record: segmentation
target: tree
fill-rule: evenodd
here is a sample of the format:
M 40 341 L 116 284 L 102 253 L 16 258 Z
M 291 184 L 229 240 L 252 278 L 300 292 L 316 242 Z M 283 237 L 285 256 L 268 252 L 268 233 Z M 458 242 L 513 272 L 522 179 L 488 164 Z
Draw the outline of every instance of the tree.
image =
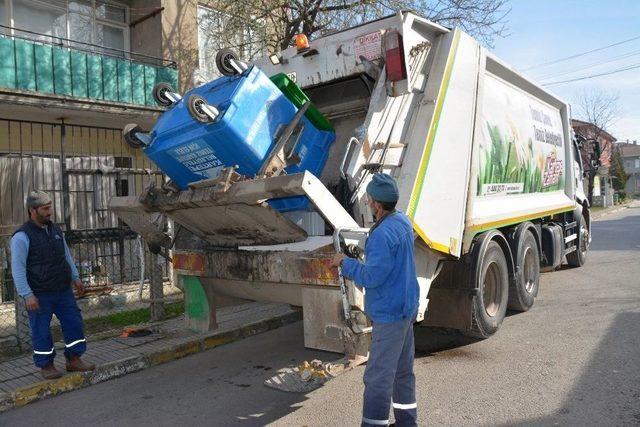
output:
M 609 171 L 611 178 L 612 176 L 614 190 L 620 192 L 624 192 L 625 186 L 629 176 L 626 172 L 624 168 L 623 158 L 619 147 L 615 146 L 612 153 L 611 165 Z
M 413 10 L 426 18 L 445 26 L 451 27 L 458 26 L 490 46 L 496 36 L 502 36 L 506 33 L 505 19 L 510 10 L 507 6 L 508 0 L 327 0 L 248 0 L 242 1 L 214 0 L 209 3 L 212 13 L 220 14 L 221 19 L 210 19 L 202 30 L 218 41 L 221 47 L 230 47 L 238 50 L 245 59 L 252 59 L 262 54 L 283 50 L 292 44 L 297 33 L 304 33 L 311 39 L 385 16 L 392 14 L 399 10 Z M 263 49 L 255 49 L 258 45 Z
M 582 150 L 587 153 L 587 157 L 591 157 L 591 153 L 597 152 L 592 144 L 598 143 L 601 144 L 606 142 L 604 136 L 615 122 L 620 114 L 619 102 L 619 96 L 613 93 L 609 93 L 599 90 L 583 91 L 578 97 L 577 102 L 577 115 L 590 125 L 583 132 L 582 136 L 590 146 L 583 146 Z M 593 190 L 595 177 L 599 169 L 589 166 L 585 168 L 588 185 L 587 196 L 590 202 L 592 202 Z
M 594 138 L 598 138 L 602 132 L 607 132 L 616 121 L 620 115 L 619 98 L 618 94 L 612 93 L 608 93 L 603 90 L 595 90 L 585 91 L 580 94 L 578 98 L 578 113 L 585 121 L 593 125 L 598 129 Z

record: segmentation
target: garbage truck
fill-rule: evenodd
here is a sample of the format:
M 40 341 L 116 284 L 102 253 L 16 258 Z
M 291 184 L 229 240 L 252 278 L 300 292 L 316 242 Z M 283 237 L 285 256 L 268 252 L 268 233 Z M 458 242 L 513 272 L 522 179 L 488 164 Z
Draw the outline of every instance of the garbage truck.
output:
M 365 187 L 375 172 L 385 172 L 397 179 L 400 195 L 396 208 L 410 216 L 415 233 L 415 259 L 420 289 L 420 307 L 415 326 L 448 328 L 485 339 L 498 331 L 507 310 L 526 311 L 532 307 L 539 290 L 540 271 L 557 269 L 563 262 L 578 268 L 585 263 L 591 238 L 589 204 L 584 191 L 582 159 L 570 126 L 570 105 L 516 71 L 459 28 L 449 29 L 405 11 L 289 48 L 247 65 L 225 49 L 216 57 L 223 78 L 182 94 L 165 85 L 155 88 L 156 99 L 168 108 L 151 131 L 131 124 L 123 131 L 126 141 L 141 148 L 173 179 L 165 185 L 147 188 L 140 197 L 114 197 L 109 207 L 156 250 L 171 254 L 176 279 L 185 291 L 187 323 L 196 330 L 214 329 L 217 304 L 224 298 L 287 303 L 302 308 L 305 347 L 366 357 L 371 329 L 363 310 L 364 292 L 328 265 L 336 250 L 358 258 L 374 219 L 366 201 Z M 228 156 L 225 151 L 240 143 L 243 154 Z M 173 221 L 173 232 L 169 234 L 159 217 Z M 304 160 L 312 147 L 320 147 L 312 159 Z M 240 125 L 233 122 L 240 113 L 246 122 Z

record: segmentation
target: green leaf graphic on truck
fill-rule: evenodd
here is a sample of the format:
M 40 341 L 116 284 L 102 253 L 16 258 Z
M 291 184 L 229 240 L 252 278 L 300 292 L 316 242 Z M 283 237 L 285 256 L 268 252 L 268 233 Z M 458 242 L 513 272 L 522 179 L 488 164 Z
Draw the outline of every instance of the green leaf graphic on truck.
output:
M 530 137 L 526 142 L 521 140 L 513 126 L 511 132 L 507 132 L 488 122 L 486 124 L 491 143 L 481 146 L 479 156 L 479 167 L 477 179 L 477 196 L 483 196 L 501 194 L 521 194 L 557 191 L 564 188 L 564 161 L 557 148 L 545 153 L 534 149 L 534 143 Z

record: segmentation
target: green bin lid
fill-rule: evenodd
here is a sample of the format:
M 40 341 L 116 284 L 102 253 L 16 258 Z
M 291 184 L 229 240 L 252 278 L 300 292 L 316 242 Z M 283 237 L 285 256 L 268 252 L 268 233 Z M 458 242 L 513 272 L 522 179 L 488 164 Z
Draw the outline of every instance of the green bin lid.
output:
M 284 73 L 280 73 L 270 77 L 271 80 L 280 90 L 295 106 L 299 108 L 309 100 L 308 96 Z M 334 129 L 330 123 L 318 109 L 312 104 L 306 111 L 305 115 L 318 129 L 326 131 L 334 131 Z

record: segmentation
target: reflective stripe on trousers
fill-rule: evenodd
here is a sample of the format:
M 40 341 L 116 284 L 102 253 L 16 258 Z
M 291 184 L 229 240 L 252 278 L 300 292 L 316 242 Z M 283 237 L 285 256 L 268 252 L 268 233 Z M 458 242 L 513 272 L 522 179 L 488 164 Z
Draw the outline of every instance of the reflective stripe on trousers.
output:
M 50 355 L 54 353 L 55 349 L 55 347 L 52 347 L 50 351 L 38 351 L 34 349 L 33 352 L 34 354 L 43 355 Z
M 29 321 L 32 333 L 33 359 L 36 366 L 41 368 L 53 362 L 56 354 L 50 329 L 52 317 L 54 313 L 59 320 L 66 344 L 64 352 L 66 357 L 81 356 L 86 350 L 86 340 L 83 333 L 83 321 L 71 287 L 61 292 L 53 292 L 38 294 L 39 310 L 28 311 Z
M 364 394 L 362 426 L 372 426 L 389 425 L 389 413 L 393 402 L 395 421 L 397 426 L 415 426 L 417 418 L 417 408 L 415 392 L 415 378 L 413 371 L 414 352 L 413 319 L 387 324 L 373 324 L 371 349 L 364 376 L 365 389 Z

